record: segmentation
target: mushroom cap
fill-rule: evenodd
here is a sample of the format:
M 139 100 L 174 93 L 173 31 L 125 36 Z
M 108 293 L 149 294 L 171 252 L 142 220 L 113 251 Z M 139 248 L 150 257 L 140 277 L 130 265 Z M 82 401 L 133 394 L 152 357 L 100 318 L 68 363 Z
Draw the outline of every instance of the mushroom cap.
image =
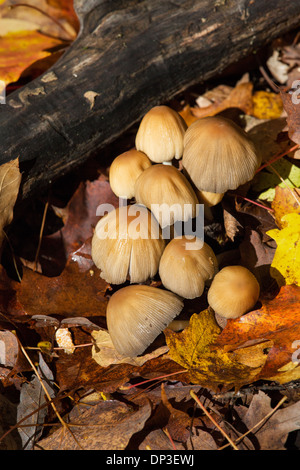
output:
M 145 350 L 155 339 L 181 311 L 183 307 L 183 301 L 179 297 L 172 293 L 155 287 L 142 285 L 133 285 L 122 288 L 113 294 L 108 303 L 106 316 L 108 330 L 112 341 L 116 349 L 119 353 L 129 357 L 135 357 L 143 353 Z
M 229 318 L 237 318 L 239 317 L 251 309 L 256 303 L 260 294 L 260 286 L 254 275 L 246 268 L 241 266 L 227 266 L 219 271 L 214 278 L 208 292 L 208 303 L 215 312 L 222 317 Z
M 91 253 L 93 261 L 98 268 L 103 272 L 99 275 L 108 282 L 114 284 L 122 284 L 129 278 L 131 283 L 136 283 L 143 282 L 152 277 L 157 273 L 160 259 L 165 246 L 165 241 L 162 236 L 161 230 L 157 222 L 151 213 L 144 206 L 133 205 L 129 206 L 122 206 L 110 212 L 100 219 L 96 226 L 92 241 Z
M 260 158 L 257 154 L 253 143 L 244 130 L 228 119 L 214 116 L 200 119 L 191 124 L 187 130 L 184 137 L 184 148 L 182 162 L 184 168 L 193 182 L 199 190 L 217 193 L 224 193 L 229 189 L 233 190 L 252 179 L 260 163 Z
M 152 165 L 152 164 L 148 157 L 142 152 L 136 150 L 136 149 L 132 149 L 121 154 L 114 159 L 110 167 L 109 174 L 109 181 L 112 191 L 119 197 L 130 199 L 134 197 L 134 186 L 138 177 L 144 170 Z
M 143 117 L 138 130 L 135 143 L 137 150 L 144 152 L 154 163 L 160 163 L 166 161 L 171 161 L 173 158 L 180 159 L 183 151 L 183 137 L 186 130 L 187 126 L 183 118 L 174 110 L 164 105 L 162 106 L 155 106 Z
M 159 274 L 164 287 L 173 292 L 187 299 L 191 299 L 201 296 L 204 290 L 205 282 L 212 279 L 218 270 L 218 263 L 215 254 L 210 246 L 198 238 L 193 236 L 184 236 L 173 238 L 166 247 L 160 260 L 159 269 Z
M 224 196 L 224 193 L 216 193 L 205 191 L 197 190 L 195 192 L 198 197 L 200 203 L 204 204 L 209 207 L 212 207 L 220 203 Z
M 137 202 L 147 207 L 155 216 L 162 228 L 173 224 L 177 221 L 186 221 L 196 216 L 198 209 L 198 199 L 191 185 L 183 174 L 176 168 L 172 166 L 160 164 L 156 164 L 151 166 L 142 173 L 137 180 L 135 186 L 135 197 Z

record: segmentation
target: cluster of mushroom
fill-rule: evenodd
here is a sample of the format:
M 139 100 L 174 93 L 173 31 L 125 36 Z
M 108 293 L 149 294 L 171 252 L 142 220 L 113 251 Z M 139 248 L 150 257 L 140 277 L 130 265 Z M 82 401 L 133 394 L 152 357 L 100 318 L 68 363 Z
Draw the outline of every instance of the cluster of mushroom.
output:
M 252 143 L 244 131 L 227 119 L 216 117 L 200 119 L 187 128 L 186 123 L 176 111 L 166 106 L 156 106 L 145 115 L 140 124 L 136 137 L 135 148 L 116 157 L 110 168 L 109 179 L 112 190 L 122 201 L 120 207 L 108 213 L 97 224 L 92 241 L 92 257 L 95 264 L 101 271 L 101 276 L 108 282 L 119 286 L 129 280 L 131 285 L 121 288 L 112 295 L 107 305 L 107 325 L 113 344 L 120 354 L 132 357 L 140 355 L 183 309 L 183 300 L 200 297 L 208 285 L 208 303 L 215 312 L 228 318 L 242 315 L 254 306 L 259 296 L 259 286 L 253 274 L 241 266 L 227 267 L 218 272 L 217 258 L 209 245 L 194 235 L 176 235 L 175 231 L 167 240 L 163 235 L 163 229 L 178 222 L 183 223 L 196 217 L 199 204 L 213 205 L 219 202 L 227 190 L 234 189 L 252 179 L 260 162 Z M 162 288 L 155 287 L 143 284 L 158 273 L 162 284 Z M 171 163 L 177 160 L 181 161 L 182 171 Z

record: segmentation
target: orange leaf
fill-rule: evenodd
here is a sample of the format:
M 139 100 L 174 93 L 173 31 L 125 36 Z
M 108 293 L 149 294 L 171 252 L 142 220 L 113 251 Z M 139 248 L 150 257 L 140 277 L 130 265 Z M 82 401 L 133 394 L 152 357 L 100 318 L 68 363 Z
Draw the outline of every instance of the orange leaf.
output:
M 214 343 L 214 347 L 222 347 L 228 351 L 234 351 L 241 347 L 245 347 L 250 344 L 266 341 L 272 341 L 273 345 L 270 349 L 265 364 L 257 378 L 267 379 L 275 376 L 280 369 L 293 361 L 295 350 L 295 341 L 300 340 L 300 312 L 299 308 L 300 294 L 300 289 L 298 286 L 290 285 L 282 287 L 277 297 L 270 301 L 264 301 L 261 309 L 250 312 L 235 320 L 229 320 L 226 326 Z
M 23 71 L 33 63 L 50 55 L 51 53 L 51 49 L 61 44 L 61 41 L 57 39 L 43 35 L 37 31 L 21 31 L 7 34 L 5 37 L 0 37 L 0 78 L 7 84 L 17 81 L 21 75 Z

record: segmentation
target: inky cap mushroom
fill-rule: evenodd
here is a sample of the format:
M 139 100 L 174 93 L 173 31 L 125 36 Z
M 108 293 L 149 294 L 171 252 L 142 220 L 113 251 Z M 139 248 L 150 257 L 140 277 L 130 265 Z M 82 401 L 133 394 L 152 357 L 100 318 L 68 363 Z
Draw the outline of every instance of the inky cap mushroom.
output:
M 196 216 L 198 208 L 198 199 L 191 185 L 183 174 L 179 170 L 174 167 L 161 164 L 157 164 L 151 166 L 142 173 L 137 180 L 135 186 L 135 197 L 137 202 L 147 207 L 154 215 L 160 224 L 162 228 L 173 224 L 178 221 L 186 221 Z
M 110 166 L 109 175 L 109 181 L 112 191 L 120 198 L 130 199 L 134 197 L 134 186 L 138 177 L 144 170 L 152 165 L 152 164 L 148 157 L 142 152 L 136 150 L 136 149 L 132 149 L 123 153 L 115 158 Z
M 182 157 L 183 147 L 183 137 L 187 127 L 186 123 L 180 115 L 174 110 L 166 106 L 156 106 L 151 109 L 143 118 L 140 124 L 136 137 L 135 145 L 137 149 L 143 152 L 149 157 L 151 161 L 158 163 L 167 162 L 173 159 L 179 159 Z
M 106 215 L 97 223 L 92 240 L 92 245 L 91 252 L 93 261 L 97 267 L 101 270 L 101 277 L 111 284 L 122 284 L 129 278 L 131 283 L 136 283 L 143 282 L 155 275 L 158 270 L 159 261 L 165 246 L 165 242 L 162 236 L 160 228 L 156 220 L 150 212 L 143 206 L 133 205 L 129 206 L 122 206 L 110 212 Z
M 112 341 L 117 351 L 121 354 L 128 357 L 135 357 L 142 354 L 145 350 L 155 339 L 181 311 L 183 307 L 183 302 L 179 297 L 172 293 L 155 287 L 142 285 L 133 285 L 122 288 L 113 294 L 108 303 L 106 316 L 108 330 Z
M 199 119 L 190 125 L 185 134 L 184 139 L 184 148 L 182 162 L 183 167 L 193 182 L 199 190 L 222 194 L 229 190 L 233 190 L 252 179 L 260 163 L 260 158 L 257 153 L 254 145 L 244 130 L 231 121 L 222 117 L 213 116 Z
M 246 268 L 241 266 L 227 266 L 219 271 L 214 278 L 208 292 L 208 302 L 210 306 L 219 316 L 227 318 L 237 318 L 239 317 L 251 309 L 256 303 L 259 297 L 260 291 L 260 286 L 254 275 Z
M 192 299 L 202 295 L 206 282 L 212 279 L 218 270 L 218 265 L 216 257 L 210 246 L 198 238 L 190 236 L 185 236 L 172 239 L 166 247 L 160 260 L 159 269 L 159 274 L 164 287 L 173 292 L 187 299 Z

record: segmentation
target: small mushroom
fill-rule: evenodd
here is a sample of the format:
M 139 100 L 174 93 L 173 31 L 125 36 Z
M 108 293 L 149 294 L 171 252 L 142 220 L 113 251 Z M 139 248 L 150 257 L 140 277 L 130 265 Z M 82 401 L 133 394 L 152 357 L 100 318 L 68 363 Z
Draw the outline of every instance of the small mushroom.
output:
M 109 182 L 112 190 L 119 198 L 130 199 L 134 197 L 134 186 L 138 177 L 144 170 L 152 165 L 152 164 L 148 157 L 142 152 L 136 150 L 136 149 L 132 149 L 117 156 L 113 161 L 110 167 L 109 174 Z
M 155 163 L 169 162 L 173 160 L 174 158 L 178 160 L 182 157 L 183 147 L 183 137 L 187 127 L 186 123 L 180 115 L 174 110 L 167 106 L 156 106 L 151 109 L 143 118 L 140 124 L 136 137 L 135 145 L 137 149 L 143 152 Z
M 160 278 L 165 288 L 187 299 L 192 299 L 202 295 L 206 282 L 212 279 L 218 270 L 218 263 L 215 255 L 211 247 L 197 237 L 184 236 L 173 238 L 166 247 L 160 260 L 159 269 Z
M 260 158 L 257 153 L 254 145 L 245 131 L 235 124 L 234 122 L 222 117 L 213 116 L 200 119 L 191 124 L 187 130 L 184 137 L 184 147 L 182 163 L 184 169 L 197 188 L 201 191 L 223 194 L 228 190 L 233 190 L 252 179 L 260 163 Z
M 260 293 L 260 286 L 254 275 L 246 268 L 241 266 L 227 266 L 219 271 L 214 278 L 208 292 L 208 302 L 210 306 L 215 312 L 218 315 L 225 318 L 238 318 L 251 309 L 257 303 Z
M 94 263 L 101 271 L 100 276 L 108 282 L 114 284 L 122 284 L 129 278 L 131 283 L 136 283 L 143 282 L 152 277 L 157 273 L 160 259 L 165 246 L 165 242 L 162 236 L 161 230 L 157 222 L 153 216 L 145 207 L 134 204 L 134 205 L 120 207 L 110 212 L 100 219 L 96 226 L 92 241 L 91 255 Z
M 108 330 L 112 341 L 117 351 L 121 354 L 128 357 L 135 357 L 142 354 L 146 349 L 156 338 L 181 311 L 183 307 L 183 302 L 179 297 L 172 293 L 155 287 L 142 285 L 133 285 L 122 288 L 113 294 L 108 303 L 106 317 Z
M 135 196 L 137 203 L 142 204 L 148 208 L 155 216 L 162 228 L 173 224 L 178 221 L 186 221 L 197 216 L 198 206 L 198 199 L 191 185 L 183 174 L 176 168 L 172 166 L 168 166 L 161 164 L 156 164 L 145 170 L 138 178 L 135 185 Z

